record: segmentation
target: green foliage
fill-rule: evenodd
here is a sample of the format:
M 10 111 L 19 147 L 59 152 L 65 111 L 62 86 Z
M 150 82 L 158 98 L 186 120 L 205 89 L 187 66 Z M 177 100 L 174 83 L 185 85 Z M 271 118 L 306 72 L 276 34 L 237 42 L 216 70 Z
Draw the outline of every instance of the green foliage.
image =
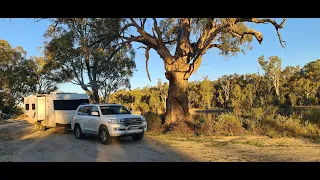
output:
M 265 73 L 266 78 L 268 78 L 271 82 L 275 90 L 275 92 L 279 101 L 280 95 L 280 84 L 281 72 L 282 68 L 281 65 L 282 61 L 279 57 L 275 56 L 268 57 L 269 61 L 265 61 L 264 58 L 264 56 L 260 56 L 262 57 L 259 57 L 258 61 Z
M 189 101 L 189 107 L 192 108 L 200 108 L 203 103 L 202 104 L 200 103 L 201 97 L 199 91 L 199 85 L 200 83 L 196 81 L 192 82 L 190 82 L 189 85 L 189 91 L 188 95 Z
M 21 47 L 12 48 L 9 42 L 0 39 L 0 109 L 2 109 L 8 113 L 13 114 L 17 114 L 21 113 L 18 106 L 23 101 L 23 97 L 27 96 L 31 94 L 42 93 L 48 93 L 57 89 L 57 85 L 60 81 L 53 75 L 49 65 L 47 63 L 45 57 L 33 57 L 27 58 L 26 56 L 27 52 Z
M 150 112 L 146 113 L 144 115 L 145 119 L 146 117 L 148 128 L 148 130 L 153 131 L 160 131 L 161 127 L 162 127 L 161 122 L 161 115 L 160 115 Z
M 107 102 L 110 94 L 121 88 L 130 88 L 129 78 L 132 77 L 135 66 L 134 58 L 135 54 L 134 50 L 128 46 L 123 46 L 120 42 L 120 35 L 125 31 L 122 27 L 123 19 L 119 18 L 56 18 L 48 29 L 46 35 L 50 41 L 46 43 L 45 52 L 50 58 L 51 63 L 54 64 L 55 74 L 62 79 L 73 83 L 80 86 L 90 96 L 91 100 L 97 103 L 101 100 Z M 88 82 L 84 77 L 86 74 L 88 78 Z M 99 98 L 101 95 L 103 98 Z
M 249 74 L 241 75 L 233 74 L 224 76 L 213 81 L 209 80 L 208 77 L 204 77 L 202 81 L 193 81 L 189 83 L 189 108 L 198 108 L 202 109 L 219 108 L 232 108 L 237 117 L 247 119 L 253 119 L 259 121 L 263 118 L 266 119 L 272 119 L 276 117 L 277 113 L 280 113 L 278 103 L 272 82 L 266 75 L 260 76 L 256 74 Z M 317 90 L 319 87 L 317 83 L 312 81 L 301 75 L 299 66 L 295 67 L 289 66 L 282 71 L 280 77 L 281 83 L 281 94 L 280 99 L 282 103 L 280 105 L 286 108 L 297 105 L 310 105 L 319 105 L 319 94 Z M 166 102 L 168 86 L 167 82 L 163 83 L 159 80 L 157 86 L 149 87 L 127 91 L 123 90 L 113 94 L 111 98 L 113 102 L 123 103 L 131 107 L 136 111 L 145 112 L 149 111 L 160 114 L 164 112 Z M 270 58 L 271 63 L 270 67 L 277 67 L 276 62 L 277 58 Z M 266 68 L 269 62 L 261 61 Z M 292 112 L 286 114 L 291 116 Z
M 234 114 L 230 113 L 224 113 L 219 116 L 217 121 L 214 122 L 213 126 L 213 130 L 216 135 L 228 135 L 226 136 L 233 135 L 238 135 L 242 133 L 243 133 L 242 121 L 236 116 Z
M 314 82 L 320 82 L 320 59 L 315 60 L 317 61 L 313 61 L 308 63 L 302 68 L 301 73 L 302 75 L 308 79 L 309 79 Z
M 208 76 L 207 76 L 203 78 L 203 79 L 200 83 L 199 93 L 200 99 L 200 107 L 206 109 L 208 109 L 212 107 L 212 101 L 214 94 L 214 90 L 213 83 L 209 80 Z
M 297 104 L 300 105 L 309 105 L 316 104 L 314 103 L 318 100 L 315 97 L 318 89 L 320 86 L 320 82 L 314 82 L 309 79 L 303 78 L 304 77 L 297 79 L 293 80 L 291 88 L 293 94 L 298 97 L 300 97 L 296 99 Z M 312 104 L 312 99 L 314 99 Z
M 320 129 L 320 109 L 318 108 L 312 108 L 310 109 L 309 109 L 305 111 L 302 112 L 302 118 L 304 121 L 308 121 L 312 123 L 317 124 Z

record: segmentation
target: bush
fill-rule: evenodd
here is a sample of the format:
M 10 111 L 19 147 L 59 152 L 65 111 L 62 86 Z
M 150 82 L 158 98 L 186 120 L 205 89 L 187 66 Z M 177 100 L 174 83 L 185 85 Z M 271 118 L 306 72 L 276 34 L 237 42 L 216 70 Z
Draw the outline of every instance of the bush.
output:
M 320 139 L 320 130 L 317 125 L 306 119 L 318 120 L 320 116 L 320 109 L 314 109 L 307 112 L 304 116 L 305 120 L 297 118 L 283 116 L 276 113 L 278 108 L 270 106 L 266 106 L 262 108 L 252 108 L 250 111 L 250 116 L 246 118 L 237 117 L 234 113 L 223 113 L 216 118 L 204 118 L 200 116 L 192 120 L 180 121 L 166 126 L 162 125 L 160 116 L 153 113 L 147 113 L 145 116 L 148 122 L 149 129 L 160 132 L 161 131 L 168 134 L 180 137 L 197 136 L 224 135 L 228 136 L 239 135 L 246 133 L 264 135 L 272 138 L 277 137 L 302 137 L 316 139 Z
M 304 129 L 303 128 L 301 122 L 301 120 L 299 119 L 288 118 L 280 115 L 279 114 L 275 120 L 276 122 L 276 127 L 275 127 L 278 132 L 282 133 L 282 136 L 291 136 L 296 137 L 303 134 Z
M 279 115 L 274 119 L 265 119 L 261 122 L 260 127 L 265 131 L 262 131 L 262 135 L 272 136 L 273 137 L 278 136 L 287 137 L 285 136 L 294 137 L 317 138 L 320 138 L 320 130 L 316 125 L 312 124 L 307 121 L 303 121 L 300 119 L 290 117 L 286 117 Z
M 318 108 L 312 108 L 307 110 L 303 112 L 302 113 L 302 119 L 305 121 L 309 121 L 313 123 L 318 125 L 319 128 L 320 126 L 320 109 Z
M 228 135 L 226 136 L 233 135 L 238 135 L 244 132 L 244 129 L 243 129 L 241 120 L 232 113 L 223 113 L 218 117 L 217 121 L 214 122 L 213 126 L 213 130 L 216 135 Z
M 199 130 L 199 123 L 198 123 L 194 121 L 186 120 L 184 121 L 179 121 L 175 123 L 170 124 L 165 126 L 165 128 L 163 132 L 167 134 L 172 135 L 179 137 L 199 136 L 201 135 L 201 132 Z
M 244 119 L 242 123 L 244 128 L 249 131 L 253 133 L 254 134 L 261 132 L 259 131 L 260 129 L 260 121 L 251 119 Z
M 274 119 L 279 108 L 275 106 L 269 105 L 267 105 L 262 108 L 263 114 L 263 118 L 266 119 Z
M 238 135 L 242 134 L 244 132 L 244 128 L 242 127 L 242 123 L 240 118 L 238 118 L 232 113 L 222 113 L 216 120 L 212 119 L 196 118 L 198 119 L 193 120 L 189 120 L 177 122 L 174 124 L 167 125 L 164 132 L 168 134 L 182 137 L 189 136 L 199 136 L 206 135 L 204 136 L 217 135 L 228 135 L 226 136 Z
M 262 108 L 261 107 L 259 108 L 252 108 L 251 111 L 249 118 L 252 119 L 257 120 L 261 120 L 264 116 L 265 114 Z
M 148 112 L 144 114 L 145 119 L 146 117 L 148 128 L 148 130 L 152 131 L 153 130 L 158 130 L 162 128 L 161 121 L 161 115 L 157 115 L 157 114 L 150 112 Z

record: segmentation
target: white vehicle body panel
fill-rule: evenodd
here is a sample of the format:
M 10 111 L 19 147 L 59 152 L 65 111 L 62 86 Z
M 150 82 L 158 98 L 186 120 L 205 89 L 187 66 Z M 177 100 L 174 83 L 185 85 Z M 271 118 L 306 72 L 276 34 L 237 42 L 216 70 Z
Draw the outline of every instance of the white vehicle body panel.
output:
M 73 115 L 73 120 L 71 124 L 71 129 L 74 130 L 76 124 L 79 124 L 83 133 L 87 134 L 91 134 L 98 135 L 100 126 L 103 125 L 107 127 L 109 132 L 109 135 L 114 137 L 119 136 L 126 136 L 143 133 L 147 131 L 147 124 L 146 120 L 141 120 L 145 118 L 144 117 L 140 115 L 130 114 L 120 114 L 106 115 L 102 115 L 100 108 L 99 109 L 99 115 L 101 116 L 82 115 L 77 114 L 77 113 L 79 109 L 80 108 L 84 106 L 99 107 L 99 105 L 83 105 L 79 106 L 74 116 Z M 108 122 L 108 121 L 112 119 L 117 119 L 136 120 L 142 123 L 140 123 L 136 125 L 132 124 L 131 125 L 127 125 L 127 123 L 119 124 L 112 124 Z M 141 128 L 139 129 L 130 129 L 135 127 L 137 128 Z M 110 104 L 110 106 L 115 106 L 112 104 Z M 102 105 L 105 106 L 107 105 Z M 116 128 L 117 130 L 114 129 Z
M 88 94 L 73 94 L 67 93 L 61 94 L 57 94 L 51 93 L 53 94 L 42 94 L 32 95 L 24 98 L 24 115 L 27 120 L 34 122 L 41 122 L 41 124 L 47 127 L 55 127 L 59 124 L 64 125 L 70 125 L 72 121 L 72 117 L 74 114 L 79 104 L 75 104 L 84 101 L 88 101 Z M 59 107 L 55 107 L 55 101 L 59 101 L 60 106 L 61 105 L 69 106 L 65 104 L 72 102 L 68 100 L 75 100 L 74 109 L 60 110 Z

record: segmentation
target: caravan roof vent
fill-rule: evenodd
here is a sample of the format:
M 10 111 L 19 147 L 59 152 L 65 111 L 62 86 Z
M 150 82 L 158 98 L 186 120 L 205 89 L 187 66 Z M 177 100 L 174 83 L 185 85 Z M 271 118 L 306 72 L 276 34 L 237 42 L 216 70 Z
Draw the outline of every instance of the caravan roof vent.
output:
M 75 93 L 70 93 L 66 92 L 58 91 L 56 92 L 50 92 L 50 94 L 77 94 Z

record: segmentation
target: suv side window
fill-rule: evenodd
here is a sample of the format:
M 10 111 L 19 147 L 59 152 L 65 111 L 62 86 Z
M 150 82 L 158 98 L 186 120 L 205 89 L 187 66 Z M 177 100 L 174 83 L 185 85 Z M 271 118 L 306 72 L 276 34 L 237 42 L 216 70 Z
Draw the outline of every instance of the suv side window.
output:
M 100 115 L 99 110 L 97 106 L 92 106 L 91 112 L 98 112 L 98 115 L 99 113 Z M 90 114 L 91 116 L 91 113 Z
M 77 115 L 83 115 L 84 107 L 83 106 L 79 108 L 77 112 Z
M 91 116 L 91 112 L 92 106 L 84 106 L 83 109 L 84 107 L 83 112 L 82 116 L 83 115 L 88 116 Z

